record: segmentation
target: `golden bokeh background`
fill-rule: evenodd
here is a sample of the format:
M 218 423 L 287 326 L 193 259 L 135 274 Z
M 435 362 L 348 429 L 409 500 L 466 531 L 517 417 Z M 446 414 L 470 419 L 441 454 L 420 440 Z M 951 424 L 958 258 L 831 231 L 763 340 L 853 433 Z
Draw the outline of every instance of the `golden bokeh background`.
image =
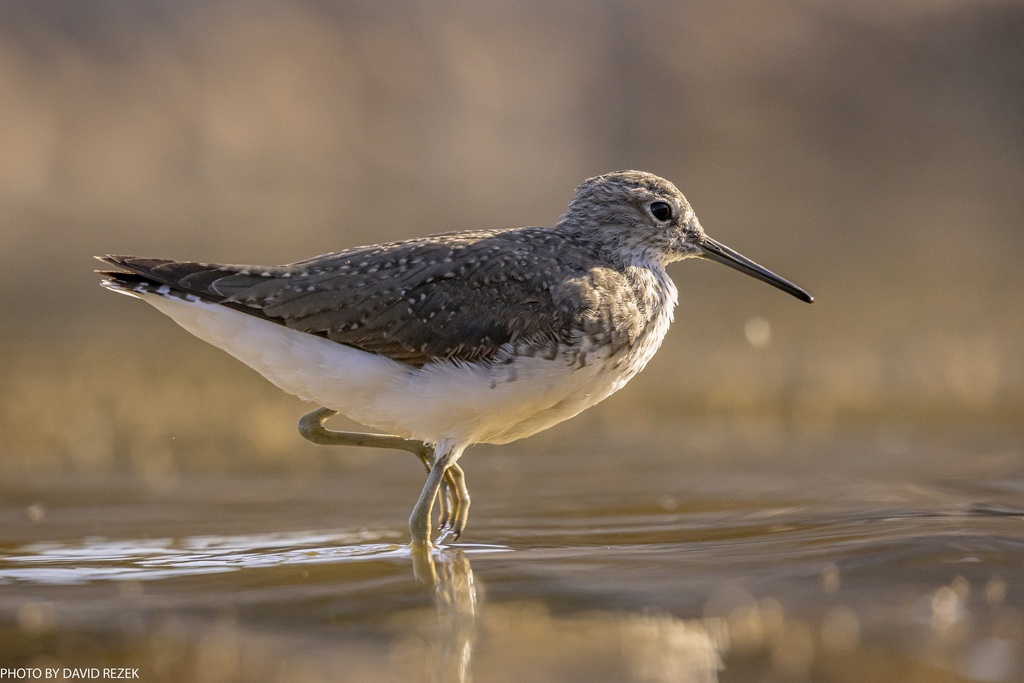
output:
M 645 372 L 603 405 L 535 440 L 601 436 L 627 429 L 684 430 L 702 420 L 731 420 L 765 451 L 788 428 L 823 437 L 850 424 L 898 435 L 903 425 L 1019 428 L 1024 410 L 1024 5 L 976 0 L 760 3 L 755 1 L 457 2 L 294 1 L 6 0 L 0 10 L 0 464 L 7 475 L 131 470 L 158 484 L 180 471 L 322 467 L 325 460 L 293 430 L 304 406 L 147 307 L 100 290 L 90 256 L 107 252 L 226 262 L 280 263 L 350 246 L 455 229 L 553 224 L 583 178 L 622 168 L 644 169 L 672 179 L 688 195 L 709 234 L 810 290 L 818 299 L 812 308 L 718 265 L 689 261 L 671 267 L 682 299 L 666 345 Z

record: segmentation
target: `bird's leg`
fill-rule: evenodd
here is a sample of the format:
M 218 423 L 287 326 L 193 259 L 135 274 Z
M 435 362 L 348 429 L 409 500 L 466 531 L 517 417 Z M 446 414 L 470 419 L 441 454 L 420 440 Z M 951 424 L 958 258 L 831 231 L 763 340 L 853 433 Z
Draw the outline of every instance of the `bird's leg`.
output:
M 404 450 L 414 453 L 428 466 L 432 459 L 432 448 L 422 441 L 407 439 L 393 435 L 328 430 L 323 424 L 328 419 L 337 414 L 337 411 L 321 407 L 305 415 L 299 420 L 298 429 L 301 435 L 308 440 L 319 445 L 344 445 Z
M 443 515 L 439 523 L 440 528 L 439 543 L 458 540 L 466 525 L 470 504 L 470 498 L 464 472 L 457 463 L 453 463 L 446 472 L 446 482 L 450 499 L 450 511 L 448 515 Z
M 434 449 L 434 461 L 418 500 L 410 517 L 409 523 L 413 547 L 428 548 L 432 546 L 430 525 L 433 502 L 438 495 L 442 482 L 447 476 L 461 454 L 463 449 L 443 439 Z M 463 498 L 462 494 L 457 485 L 450 488 L 449 493 L 454 492 L 459 499 Z M 459 519 L 459 511 L 457 507 L 454 519 Z M 464 475 L 455 482 L 462 481 L 464 486 Z
M 319 445 L 341 445 L 406 450 L 416 455 L 424 465 L 428 474 L 432 469 L 434 458 L 434 448 L 423 441 L 402 438 L 394 435 L 374 434 L 328 430 L 323 423 L 338 412 L 322 406 L 299 419 L 298 428 L 301 435 L 308 440 Z M 465 491 L 465 476 L 457 465 L 444 472 L 444 480 L 438 491 L 441 501 L 439 524 L 442 529 L 451 529 L 455 535 L 450 540 L 457 539 L 465 525 L 466 516 L 464 512 L 460 512 L 461 508 L 468 508 L 468 495 Z

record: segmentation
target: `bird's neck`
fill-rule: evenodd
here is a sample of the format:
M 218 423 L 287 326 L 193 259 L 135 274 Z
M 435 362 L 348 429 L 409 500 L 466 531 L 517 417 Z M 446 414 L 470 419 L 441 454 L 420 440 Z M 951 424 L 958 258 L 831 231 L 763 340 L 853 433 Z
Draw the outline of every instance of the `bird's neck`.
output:
M 645 309 L 650 312 L 651 319 L 665 317 L 667 322 L 672 322 L 673 312 L 678 300 L 678 291 L 663 264 L 657 261 L 638 261 L 625 267 L 623 271 L 634 284 L 638 299 L 642 301 Z
M 669 262 L 679 259 L 668 248 L 667 244 L 652 243 L 650 236 L 644 236 L 641 230 L 619 226 L 615 227 L 592 222 L 567 220 L 564 216 L 555 229 L 568 239 L 581 246 L 606 265 L 616 270 L 624 272 L 628 268 L 644 268 L 660 272 L 660 280 L 667 280 L 665 267 Z

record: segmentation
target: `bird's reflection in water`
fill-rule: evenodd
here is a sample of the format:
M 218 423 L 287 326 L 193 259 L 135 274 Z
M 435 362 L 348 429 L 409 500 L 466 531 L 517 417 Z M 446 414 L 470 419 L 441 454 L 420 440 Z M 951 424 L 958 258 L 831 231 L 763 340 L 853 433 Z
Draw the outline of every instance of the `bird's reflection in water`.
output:
M 432 594 L 438 621 L 432 634 L 423 673 L 437 681 L 470 681 L 474 672 L 485 679 L 508 672 L 510 666 L 520 667 L 527 680 L 530 667 L 537 667 L 537 673 L 559 671 L 572 678 L 572 674 L 595 677 L 612 672 L 617 679 L 671 683 L 717 683 L 724 666 L 723 657 L 729 649 L 728 620 L 723 618 L 681 619 L 665 614 L 591 610 L 553 615 L 541 601 L 528 600 L 484 605 L 467 553 L 457 548 L 412 551 L 414 573 L 422 586 Z M 502 633 L 503 648 L 481 651 L 474 662 L 474 648 L 481 632 Z M 528 651 L 529 662 L 520 657 Z
M 477 627 L 478 596 L 471 565 L 467 556 L 458 548 L 443 548 L 435 549 L 413 548 L 412 552 L 414 573 L 419 582 L 432 591 L 437 613 L 438 625 L 433 645 L 435 674 L 439 681 L 469 681 L 469 670 Z

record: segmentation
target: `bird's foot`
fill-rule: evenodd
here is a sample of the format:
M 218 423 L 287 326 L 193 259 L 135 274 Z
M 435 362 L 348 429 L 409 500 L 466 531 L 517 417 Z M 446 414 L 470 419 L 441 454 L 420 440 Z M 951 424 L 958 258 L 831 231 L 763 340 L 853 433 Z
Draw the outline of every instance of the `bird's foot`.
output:
M 453 524 L 448 524 L 441 527 L 437 541 L 438 545 L 444 545 L 456 542 L 461 535 L 461 529 L 456 529 Z

